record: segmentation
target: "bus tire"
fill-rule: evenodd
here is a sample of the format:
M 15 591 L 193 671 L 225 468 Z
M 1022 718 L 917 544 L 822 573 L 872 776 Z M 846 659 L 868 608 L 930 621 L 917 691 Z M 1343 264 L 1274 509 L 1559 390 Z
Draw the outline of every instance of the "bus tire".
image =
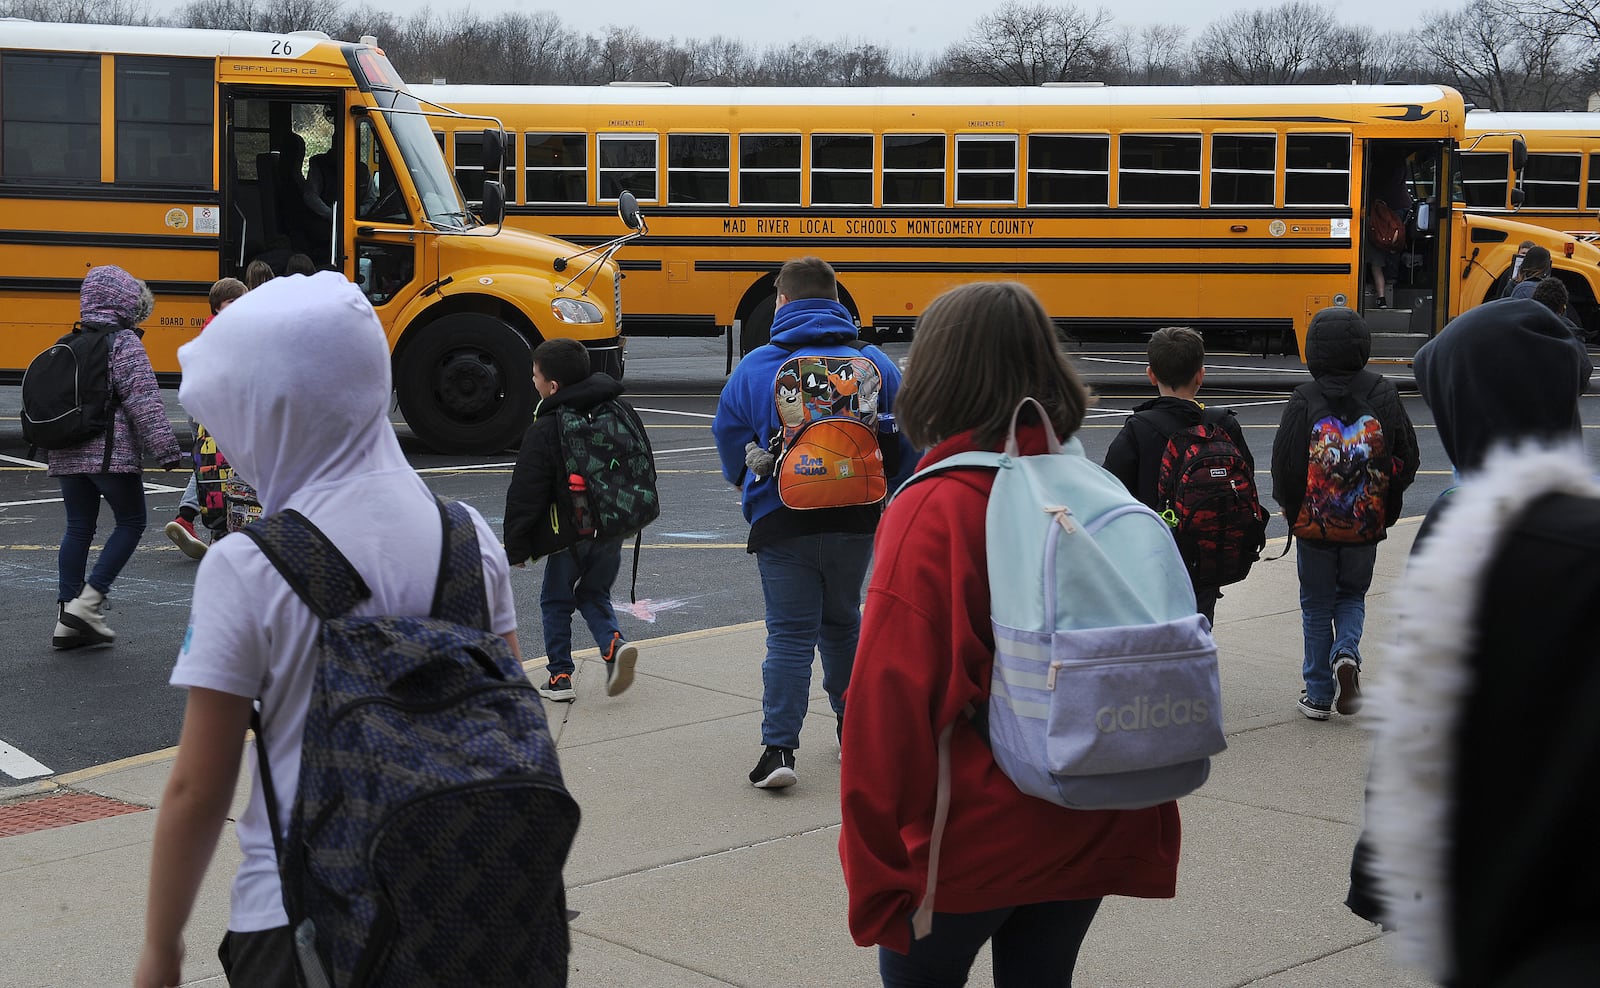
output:
M 739 343 L 741 357 L 748 355 L 752 350 L 770 342 L 770 336 L 776 308 L 776 294 L 771 294 L 759 300 L 741 324 Z
M 531 348 L 528 341 L 507 323 L 491 315 L 467 312 L 447 315 L 428 325 L 404 347 L 396 376 L 401 411 L 412 432 L 427 446 L 441 453 L 489 454 L 516 446 L 531 420 L 534 391 L 531 375 Z

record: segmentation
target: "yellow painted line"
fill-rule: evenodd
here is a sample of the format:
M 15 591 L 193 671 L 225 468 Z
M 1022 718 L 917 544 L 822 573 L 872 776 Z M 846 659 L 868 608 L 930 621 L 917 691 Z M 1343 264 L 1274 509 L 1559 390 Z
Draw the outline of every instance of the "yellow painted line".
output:
M 161 750 L 133 756 L 81 770 L 52 777 L 51 781 L 61 786 L 70 786 L 101 777 L 115 772 L 147 766 L 175 758 L 178 751 L 178 747 L 174 746 Z

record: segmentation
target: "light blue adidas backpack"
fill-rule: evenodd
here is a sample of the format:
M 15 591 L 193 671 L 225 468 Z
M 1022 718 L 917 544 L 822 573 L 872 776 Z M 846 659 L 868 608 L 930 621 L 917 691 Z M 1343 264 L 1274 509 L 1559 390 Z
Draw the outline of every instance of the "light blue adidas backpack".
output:
M 1072 809 L 1132 809 L 1152 806 L 1190 793 L 1207 781 L 1211 756 L 1224 750 L 1217 653 L 1206 619 L 1196 612 L 1193 591 L 1170 529 L 1151 509 L 1134 499 L 1118 479 L 1086 458 L 1077 438 L 1062 446 L 1047 427 L 1049 453 L 1020 455 L 1014 413 L 1005 453 L 971 452 L 954 455 L 915 474 L 907 484 L 946 470 L 978 466 L 997 470 L 985 517 L 991 615 L 996 651 L 986 720 L 988 740 L 997 764 L 1022 792 Z M 983 731 L 985 714 L 971 710 L 975 726 Z

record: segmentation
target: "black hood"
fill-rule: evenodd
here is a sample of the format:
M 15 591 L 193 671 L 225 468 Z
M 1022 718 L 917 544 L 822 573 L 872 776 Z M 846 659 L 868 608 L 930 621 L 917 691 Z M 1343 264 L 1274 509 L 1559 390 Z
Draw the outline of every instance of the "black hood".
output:
M 1365 368 L 1371 354 L 1371 338 L 1362 316 L 1352 309 L 1339 306 L 1321 309 L 1313 317 L 1307 332 L 1305 354 L 1307 366 L 1314 379 L 1329 374 L 1353 374 Z
M 569 406 L 578 411 L 586 411 L 623 393 L 623 385 L 604 372 L 594 372 L 584 380 L 561 388 L 553 395 L 540 401 L 535 410 L 535 418 L 559 406 Z
M 1483 304 L 1460 315 L 1418 352 L 1414 365 L 1418 388 L 1433 414 L 1443 448 L 1454 466 L 1463 473 L 1477 469 L 1494 443 L 1525 439 L 1571 439 L 1579 437 L 1578 400 L 1593 369 L 1585 348 L 1549 308 L 1530 299 L 1504 299 Z

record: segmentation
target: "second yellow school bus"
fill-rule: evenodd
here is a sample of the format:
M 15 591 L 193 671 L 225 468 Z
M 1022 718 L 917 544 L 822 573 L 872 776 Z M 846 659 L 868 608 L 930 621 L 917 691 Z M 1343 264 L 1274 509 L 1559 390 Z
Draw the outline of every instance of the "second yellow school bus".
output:
M 529 348 L 546 337 L 563 336 L 583 341 L 599 366 L 621 373 L 619 272 L 603 257 L 557 272 L 576 247 L 530 231 L 501 229 L 498 195 L 476 215 L 468 209 L 434 140 L 429 121 L 498 136 L 499 122 L 458 118 L 422 105 L 408 91 L 372 38 L 345 44 L 313 31 L 282 34 L 56 24 L 0 19 L 0 335 L 0 380 L 18 381 L 29 360 L 74 323 L 82 274 L 94 265 L 118 264 L 153 287 L 157 303 L 144 340 L 155 369 L 169 383 L 178 376 L 177 347 L 197 334 L 209 314 L 206 292 L 219 276 L 242 277 L 253 260 L 282 272 L 291 253 L 304 253 L 315 265 L 339 270 L 363 288 L 390 337 L 397 395 L 408 425 L 425 443 L 443 451 L 501 450 L 522 436 L 534 405 Z
M 508 221 L 586 244 L 605 238 L 613 202 L 626 189 L 650 210 L 651 234 L 624 259 L 630 335 L 727 335 L 743 352 L 765 341 L 773 318 L 775 269 L 797 254 L 821 255 L 837 268 L 843 299 L 870 337 L 907 332 L 931 298 L 962 281 L 1008 278 L 1031 285 L 1068 335 L 1147 331 L 1170 323 L 1300 345 L 1312 313 L 1327 305 L 1366 309 L 1383 351 L 1403 359 L 1456 313 L 1493 297 L 1521 239 L 1548 244 L 1583 320 L 1600 329 L 1600 251 L 1556 233 L 1461 209 L 1452 191 L 1466 114 L 1461 95 L 1445 86 L 758 89 L 754 88 L 418 86 L 415 93 L 447 107 L 503 119 L 511 138 Z M 1363 235 L 1378 160 L 1404 161 L 1404 181 L 1417 207 L 1380 312 L 1371 248 Z M 474 156 L 476 135 L 446 126 L 436 134 L 464 187 L 485 177 Z
M 1469 208 L 1495 214 L 1513 216 L 1521 222 L 1591 237 L 1600 234 L 1600 113 L 1528 112 L 1494 112 L 1475 110 L 1468 112 L 1461 173 L 1464 201 Z M 1511 141 L 1522 139 L 1527 147 L 1527 163 L 1520 176 L 1512 166 Z

